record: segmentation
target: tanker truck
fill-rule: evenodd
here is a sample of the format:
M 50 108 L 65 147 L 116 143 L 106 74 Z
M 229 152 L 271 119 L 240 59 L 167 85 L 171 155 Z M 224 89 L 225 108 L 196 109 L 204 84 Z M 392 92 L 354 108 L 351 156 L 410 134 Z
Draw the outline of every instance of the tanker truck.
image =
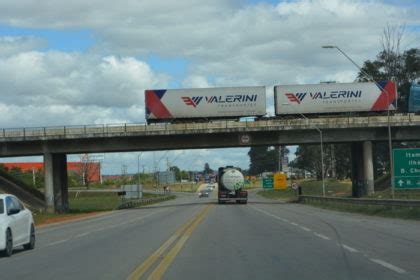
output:
M 226 202 L 234 202 L 243 204 L 247 203 L 248 196 L 248 192 L 243 189 L 244 185 L 244 177 L 242 173 L 239 168 L 236 168 L 232 166 L 228 166 L 226 167 L 220 167 L 218 170 L 218 174 L 217 178 L 218 184 L 218 203 L 222 204 Z

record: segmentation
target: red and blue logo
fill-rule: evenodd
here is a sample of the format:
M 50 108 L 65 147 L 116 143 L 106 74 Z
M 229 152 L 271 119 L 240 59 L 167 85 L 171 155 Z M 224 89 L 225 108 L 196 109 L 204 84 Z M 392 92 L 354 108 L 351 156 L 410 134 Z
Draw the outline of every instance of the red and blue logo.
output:
M 193 106 L 194 108 L 200 103 L 203 98 L 204 97 L 184 97 L 186 96 L 182 97 L 181 98 L 185 104 L 189 106 Z
M 295 93 L 297 94 L 291 93 L 287 93 L 284 95 L 286 95 L 290 102 L 294 102 L 298 104 L 300 104 L 305 97 L 306 95 L 306 93 Z

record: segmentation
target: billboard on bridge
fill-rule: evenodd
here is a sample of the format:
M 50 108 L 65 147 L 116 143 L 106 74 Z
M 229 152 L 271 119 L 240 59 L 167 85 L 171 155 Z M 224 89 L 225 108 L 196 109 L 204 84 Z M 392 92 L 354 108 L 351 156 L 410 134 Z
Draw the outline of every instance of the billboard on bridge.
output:
M 395 83 L 390 81 L 379 83 L 380 88 L 374 82 L 360 83 L 340 83 L 318 84 L 296 85 L 279 85 L 274 87 L 275 103 L 275 115 L 281 115 L 309 114 L 326 113 L 355 112 L 370 111 L 384 111 L 388 109 L 392 110 L 396 109 L 397 92 Z
M 148 90 L 145 91 L 146 116 L 146 121 L 157 120 L 190 119 L 199 118 L 203 119 L 210 118 L 244 117 L 247 116 L 262 116 L 266 114 L 266 93 L 264 85 L 257 87 L 231 87 L 190 89 Z

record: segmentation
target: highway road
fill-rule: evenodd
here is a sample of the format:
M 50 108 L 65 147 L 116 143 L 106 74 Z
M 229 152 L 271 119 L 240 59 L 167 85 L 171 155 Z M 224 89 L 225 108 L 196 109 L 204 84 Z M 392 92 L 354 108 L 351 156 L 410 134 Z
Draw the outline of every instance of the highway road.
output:
M 37 248 L 32 251 L 18 251 L 10 258 L 0 258 L 0 279 L 189 279 L 372 279 L 420 279 L 420 222 L 381 218 L 329 211 L 308 206 L 275 202 L 251 194 L 248 205 L 217 205 L 214 192 L 211 198 L 198 198 L 196 194 L 178 194 L 178 199 L 139 209 L 117 211 L 84 220 L 42 227 L 37 229 Z

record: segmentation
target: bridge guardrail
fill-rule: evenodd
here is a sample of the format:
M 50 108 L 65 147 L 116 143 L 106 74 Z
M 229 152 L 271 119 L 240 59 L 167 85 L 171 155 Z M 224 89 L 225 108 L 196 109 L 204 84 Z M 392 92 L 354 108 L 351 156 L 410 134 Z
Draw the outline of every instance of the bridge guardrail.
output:
M 383 126 L 387 125 L 388 120 L 387 116 L 369 116 L 367 117 L 330 117 L 307 119 L 274 119 L 251 121 L 228 121 L 224 120 L 205 123 L 200 123 L 156 124 L 148 125 L 144 123 L 136 124 L 109 124 L 95 125 L 69 126 L 38 127 L 22 128 L 4 128 L 0 130 L 0 139 L 17 138 L 56 137 L 67 137 L 85 135 L 93 136 L 134 133 L 167 131 L 168 132 L 205 130 L 226 129 L 251 128 L 268 128 L 289 129 L 293 128 L 298 129 L 314 129 L 314 127 L 321 129 L 348 127 L 366 127 Z M 420 115 L 410 114 L 394 115 L 390 118 L 391 126 L 412 125 L 420 125 Z
M 298 199 L 299 202 L 317 202 L 338 203 L 342 204 L 361 205 L 371 205 L 388 206 L 409 207 L 420 207 L 420 200 L 406 200 L 378 199 L 356 198 L 349 198 L 333 197 L 313 196 L 301 195 Z

